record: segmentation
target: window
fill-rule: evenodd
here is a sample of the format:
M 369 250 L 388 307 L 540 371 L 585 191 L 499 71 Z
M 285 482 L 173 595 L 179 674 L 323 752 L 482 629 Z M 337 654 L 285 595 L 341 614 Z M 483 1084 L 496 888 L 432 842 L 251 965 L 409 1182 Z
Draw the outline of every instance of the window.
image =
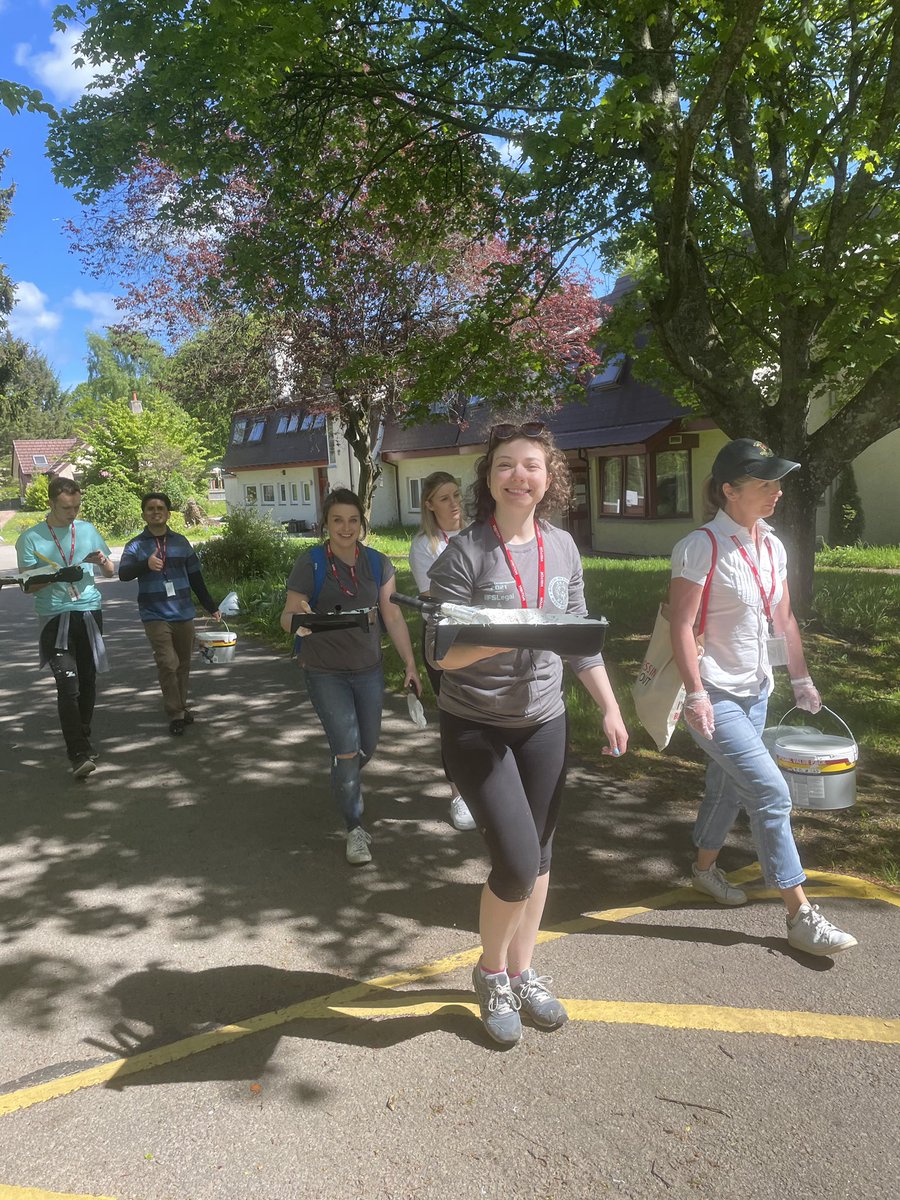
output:
M 209 484 L 209 491 L 219 491 L 224 490 L 224 481 L 221 475 L 214 474 L 210 477 Z
M 265 504 L 275 504 L 275 489 L 274 485 L 268 484 L 262 484 L 262 502 Z
M 243 417 L 235 420 L 232 433 L 232 444 L 238 444 L 243 442 L 247 426 L 247 421 Z
M 254 485 L 245 485 L 244 489 L 245 495 L 245 503 L 255 505 L 258 503 L 258 496 L 257 487 Z
M 303 488 L 303 504 L 308 506 L 311 502 L 311 484 L 305 481 L 302 486 Z
M 300 427 L 300 431 L 308 431 L 312 426 L 314 418 L 312 414 L 306 413 L 303 418 Z
M 325 427 L 325 415 L 320 413 L 313 416 L 312 429 L 316 430 Z
M 333 421 L 329 421 L 327 428 L 327 439 L 328 461 L 330 467 L 336 466 L 337 462 L 337 448 L 335 434 L 335 427 Z
M 283 483 L 279 485 L 279 493 L 280 503 L 285 504 L 287 503 L 287 485 Z
M 690 450 L 648 452 L 644 455 L 625 455 L 599 459 L 600 484 L 598 505 L 600 516 L 614 516 L 660 518 L 691 516 L 691 495 Z M 651 485 L 648 489 L 648 472 Z
M 691 516 L 691 493 L 690 456 L 687 450 L 660 452 L 653 456 L 654 468 L 655 516 L 660 517 Z
M 298 491 L 298 485 L 295 483 L 291 483 L 290 487 L 291 489 L 291 504 L 296 504 L 299 502 Z
M 625 359 L 625 354 L 620 353 L 612 355 L 604 361 L 601 371 L 591 379 L 589 387 L 598 389 L 615 386 L 619 381 Z
M 418 478 L 409 478 L 407 482 L 409 503 L 409 511 L 418 513 L 421 509 L 421 486 L 422 480 Z
M 265 418 L 254 420 L 247 437 L 247 443 L 258 442 L 262 439 L 266 423 Z
M 290 412 L 282 413 L 279 418 L 276 430 L 276 434 L 282 434 L 296 432 L 298 425 L 298 412 Z
M 46 467 L 49 465 L 47 456 L 42 454 L 33 455 L 33 463 L 35 467 Z

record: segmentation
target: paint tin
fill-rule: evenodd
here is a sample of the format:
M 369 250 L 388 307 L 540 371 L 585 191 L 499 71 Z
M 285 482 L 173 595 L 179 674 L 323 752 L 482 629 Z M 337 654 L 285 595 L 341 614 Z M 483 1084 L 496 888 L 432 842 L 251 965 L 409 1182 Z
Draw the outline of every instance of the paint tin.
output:
M 797 709 L 791 709 L 777 726 L 764 730 L 763 740 L 787 782 L 793 806 L 802 809 L 837 810 L 853 806 L 856 798 L 856 766 L 858 758 L 858 746 L 850 730 L 837 714 L 823 706 L 821 711 L 833 717 L 846 730 L 846 735 L 825 733 L 811 726 L 785 726 L 784 719 Z

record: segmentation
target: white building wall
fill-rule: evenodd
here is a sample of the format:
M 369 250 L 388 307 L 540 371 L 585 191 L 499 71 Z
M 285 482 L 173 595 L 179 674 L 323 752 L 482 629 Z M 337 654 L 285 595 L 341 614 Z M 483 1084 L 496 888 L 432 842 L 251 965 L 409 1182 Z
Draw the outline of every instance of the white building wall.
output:
M 319 520 L 319 511 L 316 481 L 316 467 L 283 467 L 257 468 L 240 471 L 225 476 L 225 497 L 228 509 L 247 508 L 266 516 L 275 524 L 291 520 L 305 521 L 313 528 Z

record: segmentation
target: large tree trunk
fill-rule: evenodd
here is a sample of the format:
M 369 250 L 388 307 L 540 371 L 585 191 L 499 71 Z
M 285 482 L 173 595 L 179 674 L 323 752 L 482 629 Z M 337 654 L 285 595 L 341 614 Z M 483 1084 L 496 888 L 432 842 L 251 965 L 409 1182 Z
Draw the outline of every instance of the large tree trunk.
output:
M 787 477 L 785 492 L 778 505 L 773 523 L 778 535 L 784 542 L 788 553 L 788 577 L 792 606 L 798 618 L 808 617 L 811 611 L 815 549 L 815 525 L 817 498 L 805 487 L 798 471 Z
M 342 406 L 344 434 L 359 467 L 359 479 L 355 490 L 360 500 L 366 522 L 370 519 L 375 487 L 381 474 L 381 469 L 373 454 L 373 421 L 377 432 L 378 418 L 373 416 L 367 407 L 356 403 Z

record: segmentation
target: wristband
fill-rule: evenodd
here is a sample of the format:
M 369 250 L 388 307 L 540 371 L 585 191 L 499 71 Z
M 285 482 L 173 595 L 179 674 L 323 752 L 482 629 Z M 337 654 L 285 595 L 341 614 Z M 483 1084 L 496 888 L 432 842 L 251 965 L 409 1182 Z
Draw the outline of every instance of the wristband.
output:
M 708 693 L 705 689 L 700 691 L 692 692 L 686 694 L 686 701 L 690 701 L 708 697 Z
M 796 687 L 806 685 L 812 685 L 813 681 L 811 677 L 807 676 L 795 679 L 791 678 L 790 683 L 792 687 Z

